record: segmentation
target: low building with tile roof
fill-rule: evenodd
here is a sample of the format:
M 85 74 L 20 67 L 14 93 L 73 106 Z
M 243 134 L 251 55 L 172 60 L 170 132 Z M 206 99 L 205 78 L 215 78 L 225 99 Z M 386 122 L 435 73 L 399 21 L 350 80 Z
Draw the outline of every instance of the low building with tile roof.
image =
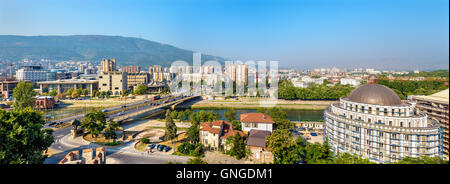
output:
M 271 117 L 263 113 L 246 113 L 240 115 L 240 121 L 242 124 L 242 130 L 246 133 L 247 133 L 251 130 L 256 129 L 254 130 L 259 130 L 272 132 L 273 130 L 273 126 L 274 122 Z
M 218 150 L 229 150 L 228 146 L 226 144 L 226 139 L 229 137 L 234 136 L 237 134 L 241 135 L 239 136 L 244 136 L 243 132 L 235 129 L 235 128 L 230 122 L 221 120 L 216 120 L 218 121 L 206 122 L 202 123 L 200 129 L 200 142 L 205 146 L 211 148 L 209 149 Z

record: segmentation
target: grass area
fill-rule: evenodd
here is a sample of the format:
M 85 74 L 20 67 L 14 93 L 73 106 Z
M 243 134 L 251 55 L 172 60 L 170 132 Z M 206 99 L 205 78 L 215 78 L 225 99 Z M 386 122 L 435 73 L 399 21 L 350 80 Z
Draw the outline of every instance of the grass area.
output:
M 103 135 L 98 135 L 97 138 L 94 139 L 93 135 L 92 134 L 88 134 L 83 137 L 86 141 L 97 143 L 100 144 L 107 146 L 116 146 L 121 144 L 123 142 L 119 141 L 115 142 L 114 141 L 113 139 L 108 139 L 110 140 L 106 139 Z
M 141 143 L 143 142 L 139 142 L 135 145 L 135 149 L 139 151 L 144 152 L 146 148 L 147 148 L 149 144 Z

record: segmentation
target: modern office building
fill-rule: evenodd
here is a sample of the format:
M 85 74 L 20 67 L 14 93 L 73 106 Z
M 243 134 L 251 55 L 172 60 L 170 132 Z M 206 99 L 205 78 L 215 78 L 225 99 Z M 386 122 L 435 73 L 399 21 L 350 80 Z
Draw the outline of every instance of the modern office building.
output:
M 442 129 L 444 133 L 443 138 L 443 157 L 445 160 L 449 160 L 449 89 L 427 96 L 413 96 L 407 97 L 412 101 L 416 103 L 416 108 L 418 112 L 422 112 L 426 114 L 431 118 L 439 122 Z
M 143 84 L 148 84 L 150 79 L 150 75 L 147 73 L 127 73 L 127 85 L 129 89 L 133 89 L 136 86 Z
M 99 88 L 98 86 L 99 91 L 104 92 L 102 91 L 108 92 L 108 91 L 112 92 L 112 95 L 121 95 L 123 91 L 128 89 L 127 77 L 127 73 L 125 72 L 114 71 L 112 72 L 103 72 L 99 77 Z
M 339 102 L 333 104 L 324 110 L 324 139 L 328 139 L 330 145 L 334 153 L 340 153 L 345 152 L 355 154 L 379 163 L 385 163 L 394 162 L 408 156 L 414 157 L 423 156 L 437 156 L 442 158 L 443 133 L 437 121 L 431 120 L 427 114 L 415 111 L 416 103 L 402 102 L 395 92 L 385 86 L 374 83 L 377 81 L 370 80 L 368 84 L 360 86 L 352 92 L 349 96 L 341 98 Z
M 41 66 L 24 66 L 16 72 L 16 79 L 19 81 L 29 81 L 34 82 L 43 81 L 47 80 L 47 74 L 49 71 L 45 69 Z
M 44 88 L 48 88 L 49 91 L 54 90 L 56 90 L 58 94 L 59 93 L 64 93 L 69 89 L 87 89 L 89 90 L 89 94 L 92 94 L 94 90 L 98 90 L 98 85 L 99 81 L 98 80 L 94 80 L 74 79 L 67 79 L 69 80 L 65 80 L 47 81 L 37 82 L 37 86 L 38 84 L 40 88 L 41 93 L 42 92 Z

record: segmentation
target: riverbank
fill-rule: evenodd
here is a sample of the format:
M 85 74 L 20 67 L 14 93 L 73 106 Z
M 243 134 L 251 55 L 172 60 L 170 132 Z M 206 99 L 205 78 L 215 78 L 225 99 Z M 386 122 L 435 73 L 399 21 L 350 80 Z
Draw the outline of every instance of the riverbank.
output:
M 261 107 L 258 99 L 242 99 L 238 100 L 232 99 L 234 100 L 202 100 L 191 105 L 191 109 L 208 109 L 217 110 L 233 108 L 235 109 L 252 110 L 257 109 Z M 323 110 L 328 107 L 333 103 L 335 103 L 338 101 L 309 101 L 295 100 L 291 101 L 285 100 L 278 100 L 278 101 L 275 107 L 286 109 L 295 110 Z

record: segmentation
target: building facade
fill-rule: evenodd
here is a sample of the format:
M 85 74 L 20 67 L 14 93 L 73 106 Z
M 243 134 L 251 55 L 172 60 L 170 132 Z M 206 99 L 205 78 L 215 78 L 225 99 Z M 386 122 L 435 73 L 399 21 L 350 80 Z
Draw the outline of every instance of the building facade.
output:
M 246 133 L 250 132 L 252 130 L 259 130 L 273 132 L 273 126 L 274 122 L 271 117 L 263 113 L 246 113 L 240 115 L 240 121 L 242 124 L 242 130 Z
M 23 68 L 19 69 L 16 73 L 16 79 L 19 81 L 29 81 L 34 82 L 43 81 L 47 80 L 47 74 L 49 71 L 44 69 L 42 66 L 24 66 Z
M 0 82 L 0 88 L 3 99 L 9 99 L 13 97 L 13 90 L 16 86 L 20 82 L 13 79 L 2 79 Z
M 230 147 L 226 144 L 226 139 L 231 136 L 235 136 L 237 134 L 244 136 L 242 132 L 237 130 L 232 126 L 230 122 L 221 120 L 210 122 L 205 122 L 201 124 L 200 133 L 199 131 L 200 137 L 200 142 L 207 147 L 208 147 L 213 150 L 229 150 Z
M 123 66 L 122 68 L 122 72 L 133 73 L 140 73 L 141 69 L 139 66 Z
M 101 63 L 102 67 L 102 72 L 105 73 L 117 71 L 116 66 L 116 59 L 114 58 L 112 59 L 103 59 Z
M 445 160 L 449 160 L 449 89 L 427 96 L 411 96 L 409 99 L 416 103 L 416 108 L 418 112 L 422 112 L 426 114 L 431 118 L 439 122 L 442 129 L 444 133 L 443 138 L 443 157 Z
M 72 89 L 87 89 L 89 90 L 89 94 L 93 94 L 93 90 L 98 90 L 98 85 L 99 81 L 97 80 L 91 80 L 75 79 L 71 79 L 69 80 L 63 80 L 49 81 L 37 82 L 37 85 L 39 85 L 41 93 L 42 93 L 44 88 L 48 88 L 49 91 L 56 90 L 57 94 L 65 93 L 67 90 Z
M 344 152 L 359 155 L 372 161 L 380 163 L 384 163 L 395 162 L 407 156 L 415 157 L 422 156 L 437 156 L 442 158 L 442 130 L 439 126 L 439 123 L 430 119 L 426 114 L 415 111 L 415 103 L 410 103 L 402 102 L 395 92 L 384 86 L 372 83 L 360 86 L 356 89 L 347 97 L 340 98 L 340 102 L 333 104 L 324 110 L 324 139 L 328 139 L 330 145 L 334 153 L 340 153 Z
M 125 72 L 120 72 L 116 71 L 114 72 L 110 72 L 102 73 L 99 77 L 99 85 L 98 87 L 99 91 L 104 92 L 108 92 L 108 91 L 112 92 L 112 95 L 121 95 L 123 91 L 128 89 L 127 77 L 127 73 Z
M 127 85 L 129 89 L 134 89 L 132 88 L 141 84 L 148 84 L 149 82 L 150 75 L 147 73 L 127 73 Z

